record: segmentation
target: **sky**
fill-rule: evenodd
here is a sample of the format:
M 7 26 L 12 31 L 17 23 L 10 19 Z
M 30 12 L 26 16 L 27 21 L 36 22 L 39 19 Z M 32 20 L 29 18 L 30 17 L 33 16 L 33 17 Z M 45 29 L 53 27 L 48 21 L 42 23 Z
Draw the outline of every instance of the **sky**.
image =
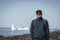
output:
M 36 13 L 35 15 L 36 10 L 42 10 L 43 14 L 43 16 L 42 14 L 43 18 L 48 20 L 49 24 L 50 27 L 54 28 L 55 27 L 60 28 L 60 0 L 0 0 L 0 28 L 3 27 L 3 28 L 6 27 L 11 27 L 13 23 L 16 27 L 30 27 L 31 21 L 36 18 Z

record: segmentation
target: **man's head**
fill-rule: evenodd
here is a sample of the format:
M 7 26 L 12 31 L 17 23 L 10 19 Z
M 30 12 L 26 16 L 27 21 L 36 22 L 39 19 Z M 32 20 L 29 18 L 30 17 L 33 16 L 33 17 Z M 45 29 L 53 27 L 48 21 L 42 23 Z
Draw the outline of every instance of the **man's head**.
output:
M 40 17 L 42 17 L 42 11 L 41 10 L 37 10 L 36 13 L 37 18 Z

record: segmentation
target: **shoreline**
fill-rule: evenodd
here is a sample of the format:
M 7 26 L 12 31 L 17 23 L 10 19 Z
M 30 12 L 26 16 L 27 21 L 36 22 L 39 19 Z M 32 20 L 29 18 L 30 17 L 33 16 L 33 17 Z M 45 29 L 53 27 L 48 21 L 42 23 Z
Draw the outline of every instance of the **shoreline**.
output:
M 31 40 L 31 38 L 30 34 L 24 34 L 22 35 L 17 35 L 4 37 L 5 36 L 0 35 L 0 40 Z M 53 31 L 55 32 L 50 32 L 50 38 L 48 39 L 53 40 L 60 40 L 60 31 Z

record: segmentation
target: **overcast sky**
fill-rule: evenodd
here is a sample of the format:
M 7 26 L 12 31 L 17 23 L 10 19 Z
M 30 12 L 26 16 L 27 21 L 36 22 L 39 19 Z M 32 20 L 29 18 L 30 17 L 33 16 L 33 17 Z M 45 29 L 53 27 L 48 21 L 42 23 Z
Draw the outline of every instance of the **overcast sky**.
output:
M 13 24 L 18 27 L 30 27 L 31 21 L 36 18 L 35 11 L 39 9 L 43 11 L 43 18 L 48 20 L 49 24 L 49 26 L 51 26 L 55 27 L 60 26 L 60 0 L 32 0 L 34 1 L 30 0 L 0 0 L 0 27 L 11 27 L 12 23 Z

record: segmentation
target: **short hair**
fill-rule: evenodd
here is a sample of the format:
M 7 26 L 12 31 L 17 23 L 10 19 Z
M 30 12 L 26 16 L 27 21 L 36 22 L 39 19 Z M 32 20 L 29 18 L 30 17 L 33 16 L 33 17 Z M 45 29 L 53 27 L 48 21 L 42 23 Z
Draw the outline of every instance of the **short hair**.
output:
M 41 10 L 37 10 L 36 13 L 37 15 L 39 11 L 42 16 L 42 11 Z

